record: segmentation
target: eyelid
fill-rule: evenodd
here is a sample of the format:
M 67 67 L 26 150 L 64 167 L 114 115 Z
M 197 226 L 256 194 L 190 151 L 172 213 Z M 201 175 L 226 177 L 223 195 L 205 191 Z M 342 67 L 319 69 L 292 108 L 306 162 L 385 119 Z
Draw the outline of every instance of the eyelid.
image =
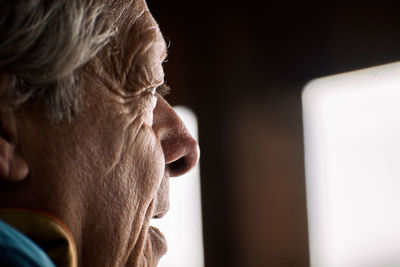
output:
M 161 96 L 162 97 L 164 97 L 170 93 L 171 88 L 165 83 L 163 83 L 163 84 L 157 87 L 152 87 L 147 89 L 146 92 L 146 93 L 150 94 L 154 96 L 157 94 Z
M 151 88 L 147 88 L 143 93 L 146 93 L 144 94 L 155 96 L 157 91 L 157 87 L 149 87 Z

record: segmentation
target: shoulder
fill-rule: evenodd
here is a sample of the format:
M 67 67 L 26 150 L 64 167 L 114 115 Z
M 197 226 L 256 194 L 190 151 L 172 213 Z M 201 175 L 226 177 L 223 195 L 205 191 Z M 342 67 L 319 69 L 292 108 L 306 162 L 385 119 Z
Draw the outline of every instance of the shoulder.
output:
M 0 220 L 0 266 L 21 266 L 25 267 L 32 266 L 38 266 L 53 267 L 55 266 L 48 257 L 44 251 L 28 238 L 14 228 L 4 222 Z

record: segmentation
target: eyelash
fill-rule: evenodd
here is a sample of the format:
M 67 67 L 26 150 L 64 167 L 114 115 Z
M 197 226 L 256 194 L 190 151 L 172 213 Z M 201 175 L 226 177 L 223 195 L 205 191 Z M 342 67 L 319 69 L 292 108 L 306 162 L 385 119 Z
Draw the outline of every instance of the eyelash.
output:
M 147 89 L 146 92 L 154 96 L 157 94 L 163 97 L 167 96 L 170 92 L 171 88 L 165 83 L 163 83 L 163 84 L 155 88 L 154 87 L 152 88 Z

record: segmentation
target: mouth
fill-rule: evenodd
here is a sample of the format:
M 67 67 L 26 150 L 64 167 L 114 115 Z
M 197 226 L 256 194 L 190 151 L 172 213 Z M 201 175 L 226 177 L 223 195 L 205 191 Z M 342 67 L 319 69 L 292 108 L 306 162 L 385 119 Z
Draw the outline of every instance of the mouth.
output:
M 149 229 L 150 239 L 152 244 L 153 250 L 157 254 L 161 257 L 163 255 L 167 252 L 167 242 L 165 237 L 163 233 L 156 227 L 152 225 L 150 225 Z M 169 209 L 169 202 L 162 202 L 157 205 L 157 206 L 153 216 L 152 216 L 151 220 L 154 224 L 158 226 L 159 222 L 160 221 L 156 222 L 153 220 L 157 220 L 163 218 L 168 211 Z
M 150 219 L 148 231 L 152 249 L 154 254 L 160 257 L 167 252 L 167 243 L 166 238 L 162 232 L 156 227 L 160 226 L 163 230 L 163 223 L 160 219 L 164 217 L 167 213 L 169 209 L 169 204 L 168 183 L 162 183 L 155 199 L 153 200 L 155 205 L 151 219 Z M 164 181 L 168 181 L 168 179 L 164 179 Z

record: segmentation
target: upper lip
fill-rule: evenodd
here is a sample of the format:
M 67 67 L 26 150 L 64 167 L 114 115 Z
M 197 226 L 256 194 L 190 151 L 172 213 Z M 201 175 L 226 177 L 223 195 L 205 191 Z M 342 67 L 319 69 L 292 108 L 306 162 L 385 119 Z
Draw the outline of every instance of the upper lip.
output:
M 152 218 L 153 219 L 159 219 L 163 217 L 168 211 L 168 209 L 164 210 L 156 211 Z
M 155 210 L 153 214 L 152 219 L 159 219 L 163 217 L 169 210 L 170 205 L 169 201 L 162 201 L 157 204 Z
M 165 173 L 159 189 L 157 193 L 157 195 L 154 199 L 155 203 L 154 202 L 155 205 L 153 214 L 152 219 L 159 219 L 163 217 L 168 211 L 170 206 L 169 197 L 169 187 L 168 182 L 169 178 Z

